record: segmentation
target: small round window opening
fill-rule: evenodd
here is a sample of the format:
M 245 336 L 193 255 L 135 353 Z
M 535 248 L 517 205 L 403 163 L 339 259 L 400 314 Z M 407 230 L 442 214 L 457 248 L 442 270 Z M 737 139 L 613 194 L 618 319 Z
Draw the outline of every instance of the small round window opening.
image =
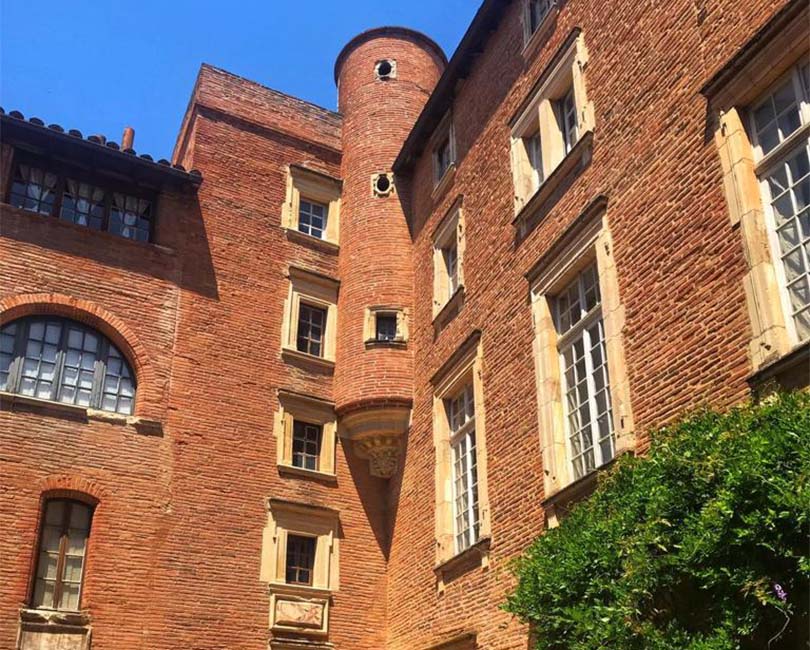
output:
M 390 195 L 393 189 L 393 183 L 390 175 L 385 173 L 380 174 L 375 174 L 372 179 L 372 184 L 374 195 L 378 197 L 384 197 Z
M 375 75 L 378 80 L 388 80 L 396 78 L 396 62 L 393 60 L 385 59 L 378 61 L 375 65 Z

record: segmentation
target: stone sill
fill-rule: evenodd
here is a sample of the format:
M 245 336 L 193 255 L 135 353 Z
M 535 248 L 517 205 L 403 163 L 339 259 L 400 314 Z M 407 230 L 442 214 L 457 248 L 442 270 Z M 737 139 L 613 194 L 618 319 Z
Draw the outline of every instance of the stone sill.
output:
M 407 347 L 407 341 L 404 339 L 382 340 L 372 339 L 368 339 L 364 342 L 366 349 L 379 348 L 392 348 L 403 349 Z
M 585 495 L 594 488 L 600 476 L 611 469 L 621 457 L 627 454 L 635 454 L 632 449 L 621 449 L 616 451 L 614 458 L 581 477 L 563 486 L 551 489 L 541 502 L 541 505 L 544 510 L 559 504 L 577 500 Z
M 459 285 L 453 295 L 438 311 L 434 317 L 433 321 L 434 331 L 437 336 L 461 311 L 465 300 L 465 290 L 464 285 Z
M 91 623 L 91 617 L 88 611 L 67 611 L 44 609 L 36 609 L 24 608 L 19 611 L 19 615 L 20 621 L 24 623 L 75 628 L 85 628 Z
M 491 544 L 491 535 L 485 535 L 469 547 L 442 561 L 434 566 L 434 572 L 438 575 L 449 572 L 470 560 L 477 556 L 481 560 L 488 557 Z
M 518 211 L 511 223 L 520 230 L 521 237 L 525 237 L 530 229 L 528 225 L 543 203 L 547 201 L 569 176 L 575 173 L 577 169 L 586 165 L 590 160 L 593 138 L 593 129 L 584 132 L 575 145 L 559 163 L 534 193 Z
M 334 360 L 316 356 L 311 354 L 299 351 L 293 348 L 283 347 L 282 350 L 282 357 L 286 360 L 296 360 L 305 362 L 328 370 L 333 371 L 335 364 Z
M 278 469 L 281 474 L 288 474 L 297 477 L 313 480 L 326 481 L 332 483 L 336 482 L 337 478 L 334 473 L 323 472 L 319 470 L 312 470 L 291 465 L 278 463 Z
M 785 354 L 772 360 L 768 361 L 755 371 L 748 376 L 747 381 L 750 386 L 760 386 L 784 373 L 788 372 L 802 364 L 809 368 L 807 373 L 809 385 L 810 383 L 810 341 L 806 341 L 795 346 Z
M 556 24 L 556 19 L 559 13 L 559 5 L 555 2 L 552 6 L 549 11 L 535 31 L 530 37 L 526 43 L 522 52 L 523 59 L 527 63 L 536 56 L 542 45 L 546 42 L 553 31 Z
M 37 219 L 54 227 L 61 228 L 84 233 L 91 237 L 96 237 L 109 242 L 117 242 L 127 246 L 135 246 L 167 256 L 176 256 L 175 249 L 152 242 L 146 242 L 135 240 L 108 232 L 73 223 L 55 216 L 44 215 L 13 206 L 3 201 L 2 206 L 3 210 L 8 210 L 22 217 Z
M 453 183 L 456 172 L 457 165 L 455 161 L 450 164 L 436 184 L 431 193 L 431 199 L 435 202 L 444 194 Z
M 89 422 L 97 421 L 131 427 L 139 434 L 161 436 L 163 432 L 163 425 L 160 421 L 139 416 L 118 414 L 76 405 L 58 402 L 2 391 L 0 395 L 0 403 L 5 409 L 14 411 L 29 408 L 33 408 L 48 415 Z
M 298 596 L 305 598 L 318 598 L 329 599 L 336 590 L 329 589 L 321 587 L 308 586 L 304 585 L 291 585 L 286 583 L 276 582 L 270 582 L 268 585 L 268 593 L 272 593 L 285 595 Z
M 288 240 L 332 255 L 337 255 L 339 251 L 339 244 L 325 239 L 321 239 L 304 233 L 292 228 L 284 227 L 285 234 Z

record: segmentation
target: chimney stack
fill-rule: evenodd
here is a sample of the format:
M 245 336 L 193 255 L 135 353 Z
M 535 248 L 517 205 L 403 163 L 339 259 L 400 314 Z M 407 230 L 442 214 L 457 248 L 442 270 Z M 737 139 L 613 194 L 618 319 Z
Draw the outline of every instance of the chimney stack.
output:
M 124 129 L 122 137 L 121 149 L 123 150 L 132 149 L 134 142 L 134 135 L 135 133 L 132 127 L 127 126 Z

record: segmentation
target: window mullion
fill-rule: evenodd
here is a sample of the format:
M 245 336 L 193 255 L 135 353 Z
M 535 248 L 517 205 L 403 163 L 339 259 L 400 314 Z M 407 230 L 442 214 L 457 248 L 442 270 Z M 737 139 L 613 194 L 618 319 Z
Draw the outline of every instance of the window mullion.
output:
M 54 370 L 54 377 L 51 394 L 52 401 L 59 401 L 61 392 L 61 387 L 66 357 L 65 351 L 68 343 L 69 326 L 66 320 L 62 319 L 60 322 L 61 328 L 59 341 L 57 345 L 57 351 Z
M 598 409 L 596 404 L 596 400 L 593 363 L 592 358 L 592 342 L 589 329 L 586 327 L 583 331 L 583 342 L 586 370 L 586 379 L 588 390 L 588 407 L 590 415 L 590 420 L 591 440 L 594 451 L 594 458 L 595 466 L 601 466 L 603 463 L 599 441 L 598 418 Z

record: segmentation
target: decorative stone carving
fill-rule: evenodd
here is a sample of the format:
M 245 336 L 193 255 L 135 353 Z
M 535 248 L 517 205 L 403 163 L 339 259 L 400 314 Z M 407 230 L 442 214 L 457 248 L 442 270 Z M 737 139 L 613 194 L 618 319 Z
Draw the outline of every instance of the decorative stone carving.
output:
M 277 625 L 288 627 L 314 628 L 319 629 L 323 626 L 323 603 L 310 601 L 298 600 L 282 600 L 278 599 L 276 603 L 275 621 Z
M 60 612 L 41 610 L 21 610 L 18 650 L 90 650 L 91 632 L 89 616 L 80 612 Z
M 363 408 L 357 408 L 340 416 L 339 432 L 342 437 L 352 440 L 355 453 L 361 458 L 369 460 L 369 467 L 371 475 L 382 478 L 391 478 L 398 470 L 402 439 L 407 432 L 410 422 L 410 404 L 370 404 Z

